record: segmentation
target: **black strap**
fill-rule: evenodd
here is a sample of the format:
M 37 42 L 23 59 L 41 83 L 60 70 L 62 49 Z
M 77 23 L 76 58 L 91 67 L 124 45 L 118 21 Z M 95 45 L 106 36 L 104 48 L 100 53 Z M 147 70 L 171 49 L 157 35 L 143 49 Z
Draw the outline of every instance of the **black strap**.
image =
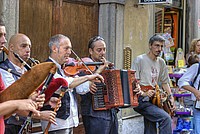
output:
M 192 86 L 194 86 L 194 84 L 197 78 L 200 73 L 200 64 L 199 62 L 198 72 L 193 81 Z M 198 88 L 199 90 L 199 87 Z

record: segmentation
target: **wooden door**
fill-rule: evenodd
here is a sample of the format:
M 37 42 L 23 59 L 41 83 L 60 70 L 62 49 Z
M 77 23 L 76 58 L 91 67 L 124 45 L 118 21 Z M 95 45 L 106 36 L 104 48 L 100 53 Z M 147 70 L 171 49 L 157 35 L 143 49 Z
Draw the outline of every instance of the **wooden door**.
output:
M 28 36 L 31 40 L 32 44 L 31 53 L 31 57 L 38 59 L 43 62 L 46 58 L 47 59 L 49 53 L 48 44 L 49 38 L 51 37 L 52 29 L 52 1 L 48 0 L 20 0 L 19 9 L 19 32 L 28 35 Z
M 19 6 L 20 10 L 19 17 L 19 32 L 23 33 L 29 36 L 32 42 L 31 56 L 34 58 L 41 60 L 39 61 L 44 61 L 48 57 L 49 53 L 48 43 L 51 36 L 59 33 L 63 34 L 67 36 L 71 39 L 73 49 L 79 56 L 83 57 L 88 55 L 87 47 L 87 43 L 89 39 L 93 36 L 98 34 L 98 0 L 20 0 L 20 4 Z
M 31 57 L 38 59 L 39 61 L 43 61 L 47 59 L 49 55 L 49 51 L 48 44 L 50 37 L 58 33 L 63 34 L 67 36 L 71 39 L 73 50 L 81 57 L 88 56 L 87 44 L 90 38 L 98 34 L 98 0 L 20 0 L 19 9 L 19 32 L 27 35 L 31 40 L 32 44 L 31 53 Z M 74 133 L 80 133 L 80 134 L 84 133 L 83 125 L 78 125 L 80 126 L 74 129 Z M 78 98 L 78 99 L 80 103 L 80 98 Z
M 76 53 L 82 57 L 87 56 L 88 54 L 88 49 L 87 44 L 90 38 L 93 36 L 98 34 L 98 7 L 97 0 L 89 1 L 90 0 L 83 2 L 73 2 L 65 0 L 65 2 L 63 2 L 63 6 L 62 10 L 63 14 L 62 19 L 63 17 L 63 24 L 62 28 L 60 32 L 65 34 L 68 35 L 71 40 L 73 48 Z

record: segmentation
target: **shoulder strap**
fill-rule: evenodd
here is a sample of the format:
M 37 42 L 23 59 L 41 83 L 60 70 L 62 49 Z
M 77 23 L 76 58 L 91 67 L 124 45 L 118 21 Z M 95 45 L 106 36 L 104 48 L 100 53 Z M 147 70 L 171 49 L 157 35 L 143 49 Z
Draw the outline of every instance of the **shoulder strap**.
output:
M 197 78 L 200 73 L 200 64 L 199 62 L 198 72 L 194 79 L 193 83 L 195 83 L 195 82 Z
M 10 62 L 7 58 L 5 61 L 0 64 L 0 66 L 6 67 L 11 69 L 15 71 L 16 72 L 17 72 L 15 68 Z M 16 76 L 17 75 L 12 74 L 13 78 L 16 80 L 20 79 Z

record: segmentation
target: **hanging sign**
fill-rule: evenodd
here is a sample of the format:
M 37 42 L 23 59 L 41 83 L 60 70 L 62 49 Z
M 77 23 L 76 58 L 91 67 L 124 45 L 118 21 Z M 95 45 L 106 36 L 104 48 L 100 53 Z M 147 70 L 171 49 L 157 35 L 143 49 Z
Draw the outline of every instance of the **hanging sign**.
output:
M 139 0 L 139 4 L 172 4 L 172 0 Z

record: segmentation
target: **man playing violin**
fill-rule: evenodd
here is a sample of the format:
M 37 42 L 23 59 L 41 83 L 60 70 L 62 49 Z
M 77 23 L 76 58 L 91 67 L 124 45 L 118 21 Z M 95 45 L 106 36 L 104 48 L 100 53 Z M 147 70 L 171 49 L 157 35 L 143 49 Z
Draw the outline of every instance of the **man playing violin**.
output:
M 161 58 L 159 56 L 165 41 L 165 40 L 162 36 L 158 35 L 155 35 L 150 38 L 149 43 L 149 47 L 150 51 L 146 54 L 139 55 L 134 61 L 132 65 L 132 69 L 136 70 L 136 78 L 140 80 L 141 89 L 143 90 L 142 96 L 139 97 L 139 106 L 133 109 L 142 115 L 144 116 L 144 133 L 147 134 L 157 134 L 159 130 L 159 134 L 172 134 L 171 119 L 170 115 L 162 109 L 153 104 L 151 99 L 155 94 L 155 90 L 154 90 L 157 84 L 161 83 L 161 84 L 163 88 L 167 93 L 173 106 L 174 102 L 174 100 L 168 82 L 169 84 L 169 78 L 166 65 L 164 60 Z M 175 109 L 172 106 L 171 110 Z M 156 126 L 156 123 L 158 123 L 158 126 Z M 151 87 L 152 88 L 147 88 L 147 87 Z M 156 127 L 160 129 L 156 129 L 156 128 Z
M 9 52 L 8 54 L 8 58 L 3 62 L 0 65 L 1 66 L 12 69 L 13 70 L 21 74 L 22 74 L 27 71 L 21 62 L 14 56 L 13 52 L 17 53 L 24 61 L 27 61 L 30 56 L 30 52 L 31 42 L 29 38 L 26 35 L 19 33 L 12 36 L 9 41 L 8 48 Z M 6 126 L 5 133 L 8 134 L 18 134 L 19 130 L 20 132 L 21 127 L 26 119 L 26 117 L 23 117 L 28 115 L 28 113 L 26 112 L 24 112 L 20 111 L 19 113 L 12 116 L 7 120 L 6 121 Z M 4 70 L 0 69 L 1 75 L 6 88 L 19 79 L 19 77 Z M 50 121 L 55 124 L 55 115 L 56 113 L 52 111 L 41 111 L 40 114 L 40 116 L 36 115 L 33 115 L 33 118 L 42 119 Z M 31 96 L 32 101 L 33 100 L 35 100 L 35 96 L 37 96 L 39 95 L 39 99 L 37 99 L 38 102 L 42 102 L 40 105 L 40 107 L 42 107 L 44 102 L 45 96 L 44 94 L 40 95 L 39 94 L 40 93 L 36 93 Z M 50 98 L 52 106 L 56 106 L 55 105 L 57 102 L 57 98 Z M 23 116 L 19 116 L 20 115 L 21 115 Z
M 64 71 L 61 67 L 61 65 L 68 62 L 70 58 L 72 46 L 70 39 L 68 37 L 61 34 L 57 34 L 57 35 L 52 36 L 49 42 L 50 55 L 48 60 L 46 61 L 50 61 L 55 63 L 58 69 L 56 75 L 55 73 L 54 78 L 63 78 L 68 81 L 69 87 L 71 89 L 75 88 L 77 90 L 72 90 L 70 91 L 65 93 L 61 100 L 62 104 L 62 105 L 57 112 L 56 119 L 56 121 L 57 125 L 51 125 L 49 130 L 49 134 L 72 134 L 73 132 L 73 127 L 77 127 L 79 123 L 78 115 L 78 111 L 76 97 L 75 98 L 76 93 L 83 94 L 89 92 L 89 81 L 94 80 L 97 78 L 99 78 L 103 80 L 102 76 L 98 75 L 98 74 L 82 76 L 83 77 L 71 77 L 66 75 Z M 48 122 L 42 121 L 42 125 L 43 131 L 46 127 Z M 53 96 L 57 96 L 56 92 Z

